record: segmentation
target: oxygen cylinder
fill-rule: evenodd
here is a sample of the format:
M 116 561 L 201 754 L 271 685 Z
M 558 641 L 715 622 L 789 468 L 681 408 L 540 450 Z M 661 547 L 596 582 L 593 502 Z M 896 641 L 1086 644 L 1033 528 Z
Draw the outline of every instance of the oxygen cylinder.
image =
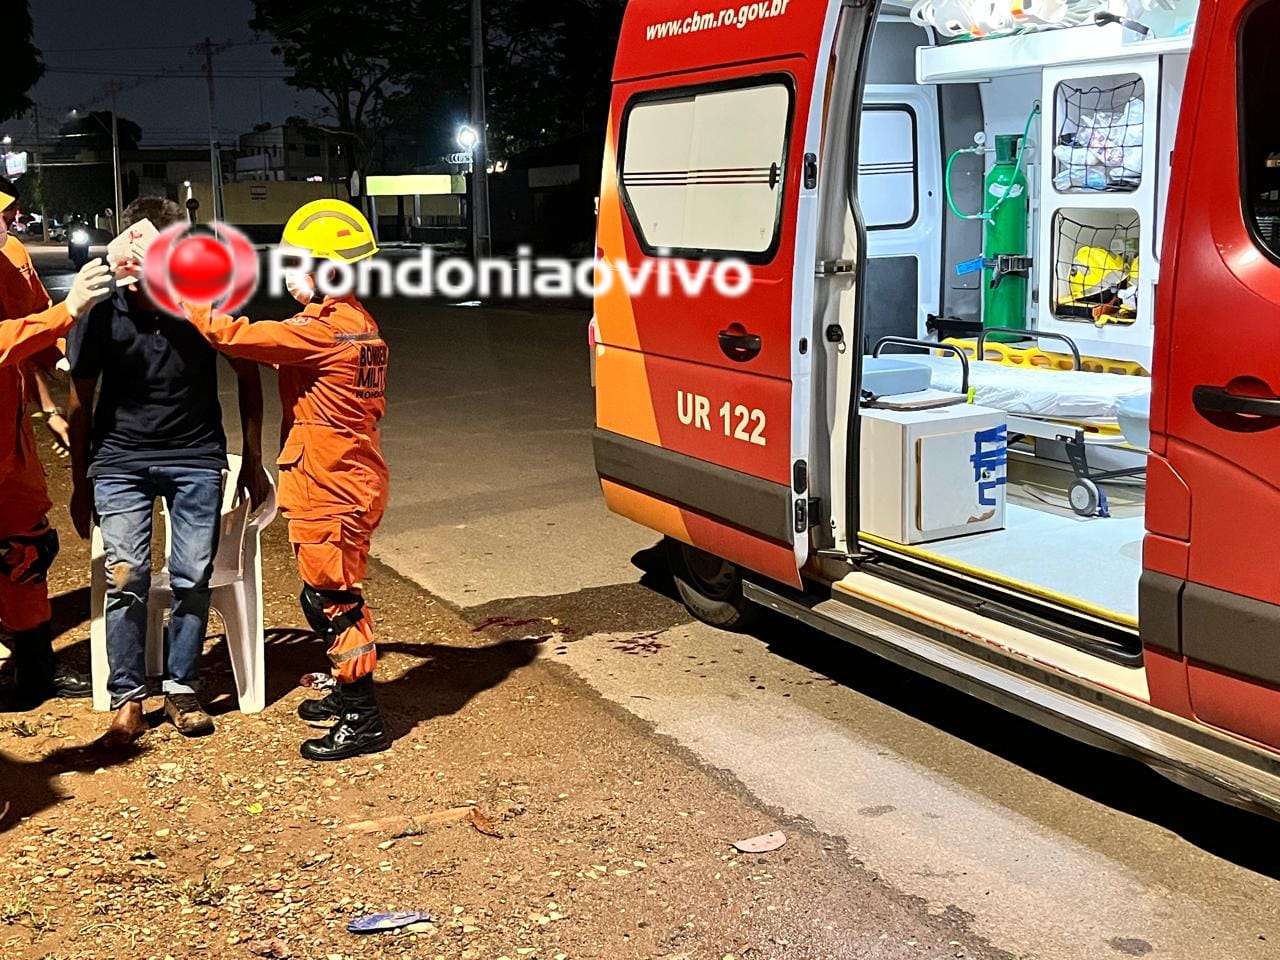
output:
M 990 262 L 1000 255 L 1026 256 L 1027 252 L 1027 232 L 1029 201 L 1026 177 L 1018 161 L 1019 134 L 996 135 L 996 161 L 984 180 L 985 208 L 992 211 L 986 222 L 983 256 Z M 983 303 L 982 320 L 984 327 L 1026 328 L 1028 308 L 1028 277 L 1005 274 L 996 288 L 991 287 L 994 269 L 988 265 L 983 272 Z

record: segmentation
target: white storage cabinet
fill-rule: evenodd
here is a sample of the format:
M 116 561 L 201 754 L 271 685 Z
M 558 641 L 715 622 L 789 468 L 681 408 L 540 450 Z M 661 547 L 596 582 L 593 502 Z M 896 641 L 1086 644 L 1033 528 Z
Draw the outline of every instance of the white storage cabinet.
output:
M 1007 461 L 1006 415 L 1001 411 L 970 404 L 958 404 L 937 409 L 898 411 L 864 408 L 861 412 L 860 483 L 860 527 L 866 533 L 900 544 L 913 544 L 956 536 L 1001 529 L 1005 526 L 1005 484 Z

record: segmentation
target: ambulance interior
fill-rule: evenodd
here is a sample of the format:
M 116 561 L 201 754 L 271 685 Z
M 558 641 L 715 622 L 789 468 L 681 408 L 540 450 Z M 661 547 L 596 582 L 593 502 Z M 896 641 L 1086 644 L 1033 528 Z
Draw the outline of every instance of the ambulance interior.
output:
M 1192 0 L 1150 10 L 1131 0 L 1123 22 L 1096 23 L 1095 14 L 1110 8 L 1091 0 L 1021 3 L 1019 21 L 1010 21 L 1010 1 L 922 0 L 912 6 L 883 6 L 872 37 L 859 134 L 856 193 L 867 238 L 867 257 L 860 294 L 859 523 L 861 547 L 904 563 L 1063 609 L 1113 637 L 1116 660 L 1137 658 L 1138 585 L 1141 568 L 1154 300 L 1171 151 L 1195 12 Z

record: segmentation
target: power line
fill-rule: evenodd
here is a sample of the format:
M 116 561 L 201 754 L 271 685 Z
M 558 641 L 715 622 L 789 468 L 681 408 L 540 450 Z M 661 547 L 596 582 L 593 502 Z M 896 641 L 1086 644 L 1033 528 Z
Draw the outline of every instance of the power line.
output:
M 107 68 L 69 67 L 67 68 L 45 68 L 47 74 L 58 74 L 152 79 L 183 78 L 191 77 L 203 79 L 204 73 L 198 70 L 178 69 L 145 72 Z M 219 71 L 218 78 L 259 79 L 287 78 L 293 76 L 293 72 L 276 68 L 270 69 L 232 68 L 228 71 Z
M 66 48 L 48 48 L 41 50 L 41 54 L 60 53 L 75 53 L 160 50 L 185 50 L 190 49 L 190 44 L 127 46 L 116 45 L 96 47 Z M 279 40 L 248 40 L 244 41 L 223 41 L 222 43 L 226 48 L 252 46 L 268 46 L 278 44 Z

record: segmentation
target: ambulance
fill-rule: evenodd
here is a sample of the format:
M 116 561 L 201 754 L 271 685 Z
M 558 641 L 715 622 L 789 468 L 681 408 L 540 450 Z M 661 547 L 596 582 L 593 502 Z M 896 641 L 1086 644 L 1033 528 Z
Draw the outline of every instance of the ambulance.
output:
M 1076 738 L 1138 758 L 1186 786 L 1258 812 L 1280 816 L 1280 130 L 1273 113 L 1280 91 L 1280 0 L 1177 0 L 1169 5 L 1080 0 L 630 0 L 617 48 L 598 217 L 597 252 L 604 269 L 635 274 L 648 262 L 694 269 L 733 260 L 750 274 L 746 292 L 602 283 L 589 327 L 596 398 L 595 463 L 607 508 L 663 535 L 681 596 L 697 618 L 732 630 L 768 608 Z

